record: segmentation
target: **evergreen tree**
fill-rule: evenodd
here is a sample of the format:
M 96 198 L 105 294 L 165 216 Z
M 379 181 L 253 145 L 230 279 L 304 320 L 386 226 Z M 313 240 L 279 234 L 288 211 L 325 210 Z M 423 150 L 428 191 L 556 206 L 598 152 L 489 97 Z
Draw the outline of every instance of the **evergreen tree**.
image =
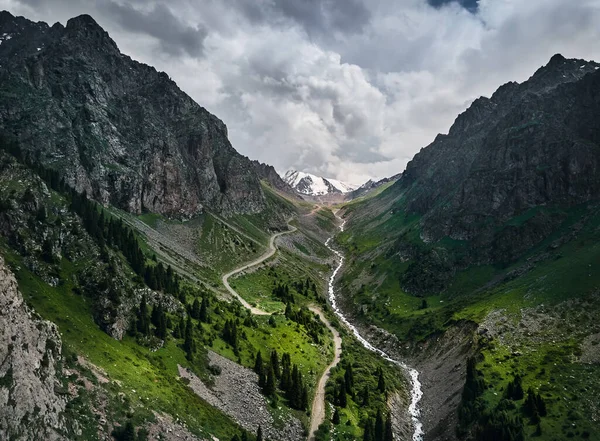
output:
M 347 393 L 353 396 L 354 380 L 352 366 L 349 364 L 345 371 L 344 376 L 344 377 L 346 388 Z
M 263 437 L 262 430 L 261 426 L 259 424 L 256 437 L 256 441 L 263 441 Z
M 276 378 L 281 378 L 281 372 L 279 364 L 279 357 L 276 350 L 273 350 L 271 353 L 270 360 L 270 364 L 274 372 Z
M 249 436 L 247 431 L 243 429 L 241 437 L 241 441 L 249 441 Z
M 184 344 L 184 350 L 188 359 L 188 360 L 192 361 L 196 349 L 195 344 L 193 337 L 193 326 L 192 321 L 189 315 L 188 316 L 185 329 Z
M 385 429 L 385 424 L 381 410 L 382 409 L 378 409 L 375 421 L 374 434 L 375 441 L 384 441 Z
M 342 378 L 339 384 L 337 391 L 337 404 L 342 408 L 348 407 L 347 406 L 347 402 L 346 387 L 345 380 Z
M 147 304 L 146 297 L 147 296 L 143 295 L 141 301 L 138 314 L 137 327 L 137 331 L 145 335 L 150 335 L 150 321 L 148 309 Z
M 307 410 L 309 405 L 308 402 L 308 387 L 305 385 L 303 385 L 302 390 L 302 394 L 300 406 L 300 410 Z
M 208 306 L 209 306 L 207 297 L 205 295 L 202 299 L 201 306 L 199 314 L 199 318 L 201 322 L 205 323 L 209 323 L 208 310 Z
M 199 301 L 198 298 L 195 298 L 191 310 L 191 314 L 194 319 L 198 319 L 200 318 L 200 314 L 201 306 Z
M 236 434 L 232 437 L 231 441 L 240 441 L 240 437 Z
M 254 371 L 256 374 L 260 375 L 263 373 L 264 369 L 262 355 L 260 349 L 257 353 L 255 360 Z
M 390 414 L 388 414 L 386 419 L 385 428 L 384 441 L 393 441 L 394 437 L 393 434 L 392 419 Z
M 292 381 L 291 378 L 291 359 L 289 353 L 284 353 L 282 356 L 282 360 L 281 364 L 282 370 L 280 382 L 280 389 L 287 393 L 291 386 Z
M 378 384 L 377 388 L 380 393 L 385 393 L 386 389 L 385 379 L 384 376 L 383 371 L 380 367 L 378 370 Z
M 266 377 L 265 385 L 263 390 L 265 395 L 271 398 L 275 397 L 276 388 L 275 381 L 275 375 L 272 366 L 269 366 Z

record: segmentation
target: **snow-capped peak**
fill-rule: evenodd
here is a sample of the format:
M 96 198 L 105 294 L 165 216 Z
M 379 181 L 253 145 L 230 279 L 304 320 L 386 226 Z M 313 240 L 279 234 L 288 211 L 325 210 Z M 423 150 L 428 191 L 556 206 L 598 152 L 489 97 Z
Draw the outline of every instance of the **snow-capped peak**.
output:
M 283 177 L 284 181 L 299 192 L 308 195 L 319 196 L 334 193 L 347 193 L 353 191 L 356 187 L 337 180 L 321 177 L 308 173 L 293 170 L 289 170 Z

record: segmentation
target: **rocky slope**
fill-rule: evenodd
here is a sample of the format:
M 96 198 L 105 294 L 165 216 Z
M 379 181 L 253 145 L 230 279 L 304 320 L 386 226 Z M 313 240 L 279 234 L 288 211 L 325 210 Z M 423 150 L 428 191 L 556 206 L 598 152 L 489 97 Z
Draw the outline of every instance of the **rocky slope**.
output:
M 61 415 L 68 401 L 56 392 L 63 388 L 58 376 L 60 369 L 57 365 L 61 358 L 61 340 L 55 325 L 39 318 L 26 306 L 17 286 L 14 276 L 5 264 L 4 259 L 0 257 L 0 439 L 23 440 L 36 439 L 59 440 L 66 439 L 59 433 L 65 428 Z
M 135 61 L 120 52 L 114 41 L 91 17 L 84 15 L 69 20 L 64 28 L 59 22 L 51 27 L 44 23 L 35 23 L 4 11 L 0 14 L 0 128 L 4 133 L 13 135 L 32 156 L 60 171 L 68 183 L 80 191 L 84 190 L 96 199 L 136 213 L 146 210 L 176 217 L 190 217 L 206 207 L 224 214 L 259 212 L 266 206 L 258 178 L 250 161 L 236 152 L 228 141 L 226 124 L 193 101 L 165 73 Z

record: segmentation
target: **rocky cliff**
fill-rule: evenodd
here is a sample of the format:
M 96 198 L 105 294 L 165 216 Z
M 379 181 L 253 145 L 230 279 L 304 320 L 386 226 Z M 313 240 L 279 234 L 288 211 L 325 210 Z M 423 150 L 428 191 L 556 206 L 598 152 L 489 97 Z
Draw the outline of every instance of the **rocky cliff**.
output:
M 0 255 L 0 439 L 9 440 L 31 440 L 36 439 L 59 440 L 65 439 L 59 433 L 63 425 L 60 414 L 65 410 L 66 399 L 55 391 L 62 389 L 58 376 L 57 362 L 61 360 L 61 340 L 55 325 L 39 318 L 25 305 L 23 298 L 18 290 L 16 281 L 11 271 L 6 266 L 4 260 Z
M 226 124 L 190 99 L 165 73 L 135 61 L 120 52 L 114 41 L 91 17 L 84 15 L 69 20 L 64 28 L 59 22 L 51 27 L 44 23 L 34 23 L 24 18 L 0 12 L 0 130 L 15 137 L 32 156 L 60 171 L 70 185 L 102 201 L 137 214 L 146 210 L 176 217 L 190 217 L 206 207 L 224 214 L 259 212 L 266 206 L 258 178 L 250 161 L 236 152 L 228 141 Z
M 572 206 L 597 198 L 600 188 L 600 125 L 596 122 L 600 107 L 600 64 L 556 55 L 523 84 L 509 83 L 499 88 L 491 98 L 479 98 L 457 118 L 447 135 L 439 135 L 432 144 L 421 150 L 407 166 L 405 173 L 392 190 L 403 194 L 405 211 L 422 216 L 422 237 L 427 241 L 436 241 L 446 236 L 458 240 L 471 240 L 487 244 L 504 240 L 495 234 L 498 226 L 533 207 L 549 204 Z M 488 256 L 490 260 L 515 258 L 522 249 L 507 254 Z M 531 241 L 525 240 L 524 247 L 532 246 Z M 552 220 L 539 220 L 547 225 Z

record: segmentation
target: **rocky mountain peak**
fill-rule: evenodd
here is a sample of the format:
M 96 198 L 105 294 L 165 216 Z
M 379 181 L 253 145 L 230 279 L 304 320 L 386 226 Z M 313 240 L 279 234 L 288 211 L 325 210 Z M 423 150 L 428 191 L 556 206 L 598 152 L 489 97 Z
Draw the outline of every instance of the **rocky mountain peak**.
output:
M 82 15 L 69 19 L 65 28 L 65 36 L 76 40 L 77 44 L 84 45 L 90 45 L 97 47 L 105 47 L 118 54 L 118 49 L 117 45 L 108 34 L 90 15 L 82 14 Z

